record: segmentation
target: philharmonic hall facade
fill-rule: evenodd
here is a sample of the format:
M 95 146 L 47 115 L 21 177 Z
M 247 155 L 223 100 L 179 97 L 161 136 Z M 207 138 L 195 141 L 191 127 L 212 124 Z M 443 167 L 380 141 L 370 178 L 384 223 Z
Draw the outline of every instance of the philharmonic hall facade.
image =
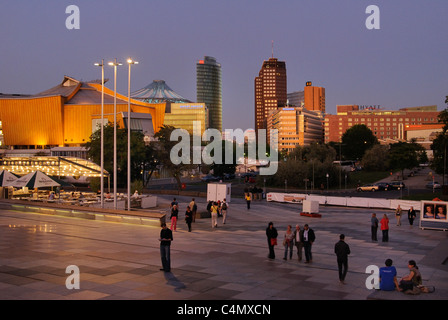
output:
M 14 149 L 45 149 L 55 147 L 80 147 L 89 141 L 92 133 L 97 130 L 101 122 L 101 111 L 102 91 L 101 80 L 84 82 L 65 76 L 62 83 L 46 91 L 33 95 L 16 95 L 0 94 L 0 119 L 2 128 L 3 140 L 2 144 Z M 163 125 L 166 103 L 148 103 L 137 100 L 131 98 L 131 129 L 142 130 L 145 135 L 151 136 Z M 120 128 L 127 128 L 128 110 L 128 97 L 116 93 L 117 121 Z M 114 91 L 104 87 L 104 124 L 114 121 Z

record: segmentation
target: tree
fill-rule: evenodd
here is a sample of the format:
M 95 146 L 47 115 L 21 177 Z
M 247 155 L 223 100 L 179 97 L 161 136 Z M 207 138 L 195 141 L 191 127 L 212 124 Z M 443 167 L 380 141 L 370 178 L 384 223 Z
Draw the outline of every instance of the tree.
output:
M 431 166 L 436 172 L 436 173 L 443 174 L 445 173 L 447 166 L 447 156 L 446 158 L 448 143 L 448 137 L 447 133 L 448 129 L 448 108 L 439 113 L 438 118 L 438 122 L 444 124 L 442 130 L 433 141 L 431 148 L 433 151 L 433 160 Z M 445 103 L 448 104 L 448 95 L 446 97 Z
M 343 134 L 342 139 L 343 149 L 342 149 L 345 159 L 354 160 L 360 160 L 364 155 L 365 151 L 369 149 L 374 145 L 378 144 L 378 140 L 372 132 L 366 125 L 362 124 L 358 124 L 350 128 Z
M 402 177 L 404 169 L 411 169 L 419 165 L 418 157 L 423 147 L 415 143 L 399 142 L 400 143 L 391 144 L 389 153 L 390 165 L 391 169 L 398 169 L 402 171 Z
M 144 140 L 144 134 L 140 131 L 131 131 L 131 180 L 139 179 L 141 176 L 142 165 L 145 166 L 149 146 L 146 146 Z M 117 128 L 117 185 L 125 185 L 127 181 L 127 142 L 128 138 L 127 133 L 127 129 L 123 129 Z M 109 122 L 104 128 L 104 168 L 111 176 L 111 181 L 113 181 L 113 171 L 114 165 L 113 161 L 114 141 L 114 129 L 113 124 Z M 97 129 L 90 137 L 90 141 L 85 144 L 89 158 L 91 158 L 93 162 L 100 164 L 101 152 L 101 130 Z
M 195 167 L 194 165 L 190 164 L 178 163 L 180 164 L 174 164 L 171 159 L 171 151 L 179 142 L 170 140 L 172 132 L 176 129 L 174 126 L 163 125 L 160 129 L 154 136 L 158 141 L 151 142 L 154 152 L 154 156 L 164 168 L 170 172 L 171 176 L 176 179 L 179 191 L 182 188 L 181 177 L 184 171 L 188 171 Z M 192 148 L 190 144 L 189 152 L 191 153 Z M 190 142 L 191 144 L 192 140 L 190 136 Z
M 388 169 L 389 167 L 388 149 L 387 146 L 379 145 L 380 144 L 372 146 L 372 148 L 366 151 L 362 159 L 361 164 L 364 170 L 371 171 L 383 171 Z

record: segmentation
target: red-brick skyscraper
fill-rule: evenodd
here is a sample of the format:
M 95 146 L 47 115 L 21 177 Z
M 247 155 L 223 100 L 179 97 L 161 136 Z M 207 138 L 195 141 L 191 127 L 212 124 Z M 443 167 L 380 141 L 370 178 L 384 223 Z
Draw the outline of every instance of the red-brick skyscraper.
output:
M 280 107 L 284 107 L 287 102 L 287 88 L 286 65 L 285 61 L 279 61 L 273 57 L 268 60 L 264 61 L 258 77 L 255 78 L 255 129 L 258 133 L 258 129 L 266 129 L 266 121 L 270 110 L 276 110 Z

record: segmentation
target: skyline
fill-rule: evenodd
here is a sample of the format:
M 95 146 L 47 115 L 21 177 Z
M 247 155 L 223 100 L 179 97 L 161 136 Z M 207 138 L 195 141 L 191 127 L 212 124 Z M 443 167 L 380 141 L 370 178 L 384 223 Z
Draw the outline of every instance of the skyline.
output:
M 233 1 L 206 1 L 194 0 L 152 1 L 134 0 L 131 6 L 122 0 L 72 1 L 47 0 L 44 5 L 40 2 L 6 0 L 0 15 L 0 37 L 3 41 L 0 56 L 0 93 L 34 94 L 48 89 L 60 83 L 65 75 L 85 81 L 101 78 L 100 70 L 92 65 L 102 59 L 110 61 L 117 57 L 123 64 L 128 56 L 141 63 L 132 69 L 131 91 L 136 91 L 157 80 L 163 80 L 177 93 L 192 101 L 196 101 L 196 63 L 205 56 L 215 57 L 222 66 L 223 128 L 254 128 L 254 81 L 264 61 L 270 59 L 274 40 L 274 57 L 286 63 L 288 92 L 302 91 L 307 81 L 326 89 L 326 109 L 328 114 L 336 114 L 336 105 L 352 104 L 365 105 L 379 105 L 386 110 L 425 105 L 437 105 L 439 110 L 445 109 L 445 97 L 448 93 L 448 65 L 446 61 L 448 46 L 445 40 L 448 29 L 445 20 L 448 13 L 448 2 L 441 0 L 433 0 L 429 5 L 417 0 L 379 1 L 374 3 L 352 0 L 331 1 L 321 0 L 311 3 L 303 1 Z M 379 6 L 381 30 L 368 30 L 364 25 L 369 15 L 364 12 L 370 3 Z M 80 10 L 80 30 L 68 30 L 64 24 L 68 16 L 65 12 L 68 5 L 77 5 Z M 118 69 L 118 92 L 127 96 L 127 65 Z M 113 68 L 106 68 L 107 87 L 113 90 Z

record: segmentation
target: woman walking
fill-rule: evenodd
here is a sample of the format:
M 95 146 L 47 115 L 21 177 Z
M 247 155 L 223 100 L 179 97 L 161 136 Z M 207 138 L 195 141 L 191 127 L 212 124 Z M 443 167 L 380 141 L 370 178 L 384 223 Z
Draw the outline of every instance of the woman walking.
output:
M 269 253 L 268 258 L 271 259 L 275 259 L 275 257 L 274 246 L 277 245 L 277 239 L 278 233 L 276 229 L 273 225 L 273 222 L 269 222 L 268 226 L 266 230 L 267 240 L 269 249 Z
M 294 232 L 290 229 L 292 229 L 291 225 L 288 225 L 287 228 L 284 238 L 283 243 L 285 249 L 284 254 L 284 260 L 287 260 L 288 247 L 290 251 L 289 258 L 292 259 L 293 252 Z

